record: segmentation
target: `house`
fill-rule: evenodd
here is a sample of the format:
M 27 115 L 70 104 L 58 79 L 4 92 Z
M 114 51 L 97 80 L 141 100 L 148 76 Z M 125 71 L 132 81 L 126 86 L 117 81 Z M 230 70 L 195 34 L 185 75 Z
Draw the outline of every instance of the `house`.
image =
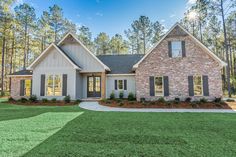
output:
M 124 92 L 124 98 L 131 92 L 136 95 L 137 100 L 143 99 L 150 100 L 156 100 L 162 96 L 169 100 L 177 97 L 183 99 L 190 97 L 194 99 L 198 99 L 204 97 L 208 99 L 212 99 L 222 96 L 222 81 L 221 74 L 222 68 L 227 65 L 179 24 L 177 22 L 156 45 L 144 55 L 137 54 L 131 55 L 108 55 L 96 56 L 83 45 L 73 34 L 69 33 L 57 44 L 52 43 L 28 68 L 28 70 L 19 71 L 10 75 L 12 80 L 11 95 L 13 98 L 18 99 L 21 97 L 28 97 L 32 94 L 37 95 L 39 99 L 46 98 L 50 99 L 52 98 L 63 99 L 63 96 L 70 95 L 72 99 L 108 98 L 112 92 L 118 98 L 120 91 Z

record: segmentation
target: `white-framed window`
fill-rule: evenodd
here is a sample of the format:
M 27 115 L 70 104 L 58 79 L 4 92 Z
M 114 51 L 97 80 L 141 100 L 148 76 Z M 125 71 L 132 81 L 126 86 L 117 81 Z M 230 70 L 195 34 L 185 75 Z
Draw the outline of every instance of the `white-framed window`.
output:
M 47 75 L 46 84 L 46 96 L 62 96 L 62 75 L 55 74 L 57 75 Z
M 118 82 L 117 88 L 118 86 L 118 90 L 123 90 L 124 88 L 124 81 L 122 80 L 118 80 L 118 81 L 117 84 Z
M 161 76 L 157 76 L 159 77 L 155 77 L 154 84 L 155 82 L 155 96 L 163 96 L 164 94 L 164 88 L 163 77 Z
M 182 57 L 182 42 L 180 41 L 171 41 L 171 49 L 172 57 L 174 58 L 178 57 Z
M 198 75 L 194 76 L 193 77 L 194 91 L 194 95 L 197 96 L 202 96 L 203 94 L 203 83 L 202 76 Z

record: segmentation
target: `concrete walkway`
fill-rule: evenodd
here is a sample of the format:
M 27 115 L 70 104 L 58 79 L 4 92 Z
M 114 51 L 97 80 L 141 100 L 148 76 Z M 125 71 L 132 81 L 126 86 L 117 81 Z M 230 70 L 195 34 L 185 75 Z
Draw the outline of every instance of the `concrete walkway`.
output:
M 84 109 L 95 111 L 105 111 L 122 112 L 196 112 L 201 113 L 201 112 L 218 113 L 236 113 L 236 110 L 226 109 L 165 109 L 147 108 L 123 108 L 113 107 L 103 106 L 101 105 L 97 102 L 81 102 L 79 106 Z

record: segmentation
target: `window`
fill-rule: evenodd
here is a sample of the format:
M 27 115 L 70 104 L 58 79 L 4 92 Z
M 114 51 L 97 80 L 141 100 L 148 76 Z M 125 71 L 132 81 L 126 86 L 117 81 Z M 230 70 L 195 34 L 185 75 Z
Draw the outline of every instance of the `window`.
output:
M 202 81 L 202 77 L 200 76 L 195 76 L 193 77 L 194 89 L 194 95 L 197 96 L 202 96 L 203 92 Z
M 163 96 L 163 77 L 155 77 L 155 96 Z
M 47 77 L 46 88 L 46 92 L 47 96 L 62 96 L 62 76 L 60 75 L 48 75 Z
M 182 42 L 180 41 L 172 41 L 171 44 L 172 57 L 174 58 L 175 57 L 182 57 Z
M 118 80 L 118 89 L 121 90 L 123 89 L 123 80 Z
M 100 92 L 100 77 L 95 77 L 95 90 L 96 92 Z
M 25 85 L 24 89 L 25 93 L 23 94 L 26 96 L 30 96 L 31 94 L 31 80 L 25 80 Z

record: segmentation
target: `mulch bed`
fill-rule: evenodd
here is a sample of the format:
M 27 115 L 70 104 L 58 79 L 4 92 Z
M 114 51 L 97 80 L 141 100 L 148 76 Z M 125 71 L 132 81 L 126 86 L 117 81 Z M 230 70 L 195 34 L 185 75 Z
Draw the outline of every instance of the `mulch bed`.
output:
M 112 107 L 131 108 L 170 108 L 189 109 L 195 108 L 200 109 L 232 109 L 232 107 L 226 103 L 224 102 L 215 103 L 215 102 L 176 102 L 156 102 L 158 101 L 152 102 L 142 102 L 123 100 L 107 100 L 103 101 L 98 102 L 102 105 Z
M 35 102 L 31 102 L 29 101 L 25 102 L 17 101 L 10 101 L 6 102 L 6 103 L 18 105 L 33 106 L 69 106 L 78 105 L 78 102 L 74 102 L 66 103 L 63 101 L 49 102 L 51 101 L 45 102 L 39 101 Z

